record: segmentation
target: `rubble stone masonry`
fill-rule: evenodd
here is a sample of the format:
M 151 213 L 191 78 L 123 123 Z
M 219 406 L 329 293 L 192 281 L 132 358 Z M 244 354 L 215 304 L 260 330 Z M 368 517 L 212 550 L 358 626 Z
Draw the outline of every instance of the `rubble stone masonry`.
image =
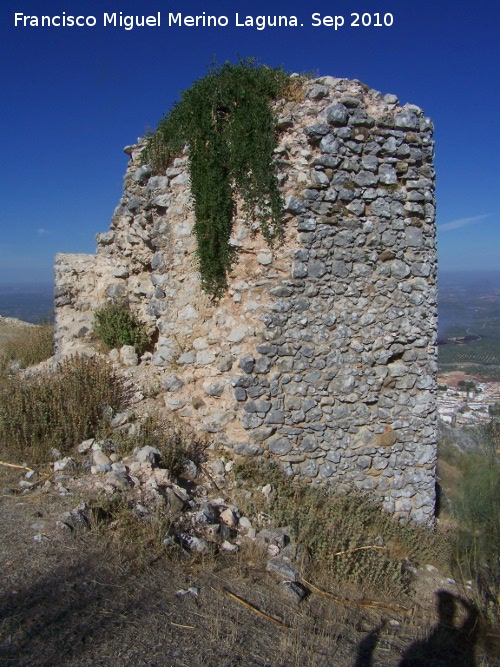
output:
M 247 224 L 238 216 L 231 239 L 239 254 L 226 296 L 216 301 L 201 292 L 192 231 L 194 223 L 186 156 L 178 157 L 163 175 L 154 175 L 140 160 L 143 142 L 124 149 L 130 157 L 122 197 L 107 232 L 97 234 L 97 255 L 58 255 L 56 259 L 56 341 L 59 355 L 81 351 L 88 347 L 95 310 L 109 300 L 124 298 L 157 339 L 153 356 L 140 362 L 155 368 L 163 389 L 158 401 L 196 427 L 214 434 L 220 443 L 240 456 L 267 456 L 280 461 L 289 473 L 307 479 L 313 484 L 330 484 L 341 490 L 351 487 L 375 493 L 390 513 L 422 523 L 431 523 L 434 516 L 436 447 L 436 348 L 437 326 L 436 247 L 432 123 L 416 105 L 400 106 L 395 95 L 384 95 L 356 81 L 325 77 L 308 83 L 303 102 L 277 101 L 280 134 L 276 157 L 285 205 L 283 242 L 270 249 L 260 233 L 258 221 Z

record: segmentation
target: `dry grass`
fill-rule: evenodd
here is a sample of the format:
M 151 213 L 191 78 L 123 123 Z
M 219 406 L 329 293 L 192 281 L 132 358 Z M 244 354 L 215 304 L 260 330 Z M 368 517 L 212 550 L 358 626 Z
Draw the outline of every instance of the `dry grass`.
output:
M 118 563 L 123 566 L 131 566 L 136 570 L 140 571 L 150 566 L 166 555 L 163 540 L 169 532 L 170 520 L 166 513 L 160 509 L 153 515 L 143 518 L 133 511 L 133 504 L 121 495 L 116 495 L 110 498 L 101 493 L 95 500 L 90 502 L 91 514 L 91 528 L 95 533 L 99 534 Z
M 49 358 L 53 355 L 53 340 L 54 328 L 52 324 L 42 324 L 38 326 L 23 326 L 11 327 L 9 333 L 5 335 L 3 343 L 0 350 L 0 374 L 4 379 L 8 372 L 10 367 L 13 362 L 17 362 L 22 369 L 36 364 Z
M 414 565 L 433 563 L 446 570 L 451 560 L 451 546 L 445 534 L 409 524 L 398 523 L 367 496 L 354 493 L 340 496 L 329 493 L 326 489 L 313 488 L 305 484 L 290 482 L 276 466 L 262 465 L 245 465 L 236 468 L 236 476 L 258 484 L 258 489 L 269 482 L 274 490 L 268 502 L 259 490 L 249 499 L 242 496 L 240 508 L 247 516 L 266 516 L 270 525 L 291 527 L 303 562 L 305 575 L 326 580 L 342 581 L 346 585 L 389 599 L 398 599 L 410 592 L 411 576 L 407 567 L 408 561 Z
M 493 419 L 490 424 L 478 427 L 472 431 L 477 444 L 477 450 L 461 452 L 451 441 L 440 442 L 440 459 L 438 468 L 444 493 L 444 516 L 456 526 L 454 550 L 454 563 L 455 577 L 461 582 L 474 581 L 474 602 L 485 614 L 490 623 L 498 626 L 500 622 L 500 559 L 500 466 L 497 452 L 499 440 L 498 424 Z
M 74 445 L 96 434 L 100 426 L 104 407 L 109 406 L 114 409 L 119 409 L 125 400 L 121 383 L 106 362 L 98 358 L 73 357 L 60 362 L 55 372 L 47 371 L 36 376 L 21 378 L 17 376 L 7 378 L 6 383 L 0 391 L 0 436 L 7 450 L 15 460 L 28 460 L 32 462 L 43 462 L 49 458 L 51 448 L 55 447 L 62 452 L 69 452 Z
M 0 502 L 0 560 L 4 564 L 3 581 L 8 583 L 0 611 L 0 663 L 40 667 L 63 664 L 74 667 L 139 665 L 188 665 L 192 667 L 332 667 L 351 667 L 371 664 L 397 667 L 404 652 L 417 640 L 426 641 L 437 619 L 432 602 L 418 619 L 407 619 L 397 615 L 350 608 L 313 593 L 298 606 L 289 600 L 282 587 L 257 561 L 257 554 L 251 554 L 255 564 L 242 577 L 236 565 L 238 556 L 195 561 L 177 551 L 156 560 L 159 529 L 132 519 L 120 537 L 121 528 L 114 523 L 122 511 L 118 503 L 96 530 L 62 533 L 50 529 L 49 515 L 55 520 L 61 509 L 46 507 L 48 497 L 44 494 L 43 512 L 49 540 L 45 547 L 33 542 L 30 526 L 33 521 L 33 500 L 27 512 L 27 495 Z M 226 594 L 226 589 L 287 626 L 287 630 L 265 619 Z M 477 665 L 493 667 L 495 661 L 482 658 L 478 644 Z M 198 588 L 198 596 L 176 594 L 191 587 Z M 134 534 L 141 545 L 142 554 L 134 551 Z M 427 667 L 437 667 L 444 662 L 426 660 Z M 389 619 L 397 618 L 401 625 L 391 627 Z M 9 471 L 0 471 L 0 486 Z
M 309 77 L 305 75 L 301 75 L 296 77 L 290 78 L 288 79 L 284 93 L 284 98 L 288 101 L 300 102 L 304 100 L 305 94 L 305 85 L 307 82 Z

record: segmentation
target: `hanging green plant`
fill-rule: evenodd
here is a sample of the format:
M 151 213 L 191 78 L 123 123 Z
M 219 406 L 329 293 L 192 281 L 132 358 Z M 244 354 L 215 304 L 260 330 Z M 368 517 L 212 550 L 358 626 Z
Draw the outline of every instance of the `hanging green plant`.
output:
M 155 132 L 149 138 L 142 158 L 159 174 L 188 146 L 189 168 L 194 206 L 198 261 L 203 290 L 219 297 L 227 285 L 227 275 L 236 259 L 236 250 L 229 244 L 237 198 L 241 198 L 246 219 L 258 221 L 263 235 L 269 243 L 279 238 L 282 232 L 281 217 L 283 202 L 279 189 L 273 153 L 276 146 L 276 119 L 271 108 L 271 101 L 283 96 L 291 79 L 281 68 L 274 69 L 256 65 L 254 59 L 245 59 L 235 65 L 230 63 L 211 67 L 207 75 L 195 82 L 191 88 L 181 94 L 180 100 L 160 122 Z

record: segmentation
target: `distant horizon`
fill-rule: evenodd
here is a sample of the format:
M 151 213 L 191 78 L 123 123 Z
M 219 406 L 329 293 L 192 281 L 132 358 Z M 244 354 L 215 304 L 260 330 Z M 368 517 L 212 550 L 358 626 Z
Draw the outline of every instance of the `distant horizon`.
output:
M 0 281 L 0 316 L 11 317 L 38 324 L 41 320 L 53 320 L 54 314 L 54 284 L 50 281 Z M 447 295 L 460 294 L 483 294 L 491 290 L 496 293 L 500 288 L 500 269 L 492 270 L 486 269 L 480 270 L 468 269 L 456 270 L 440 269 L 438 273 L 438 291 L 439 327 L 440 335 L 444 334 L 450 321 L 456 319 L 456 306 L 450 316 L 447 304 Z M 464 304 L 464 313 L 466 309 Z
M 21 290 L 25 293 L 29 291 L 35 293 L 39 291 L 44 292 L 53 287 L 53 280 L 46 279 L 38 281 L 28 280 L 4 280 L 0 278 L 0 294 L 10 293 L 13 291 L 17 291 Z M 500 268 L 496 269 L 488 269 L 465 268 L 460 269 L 438 268 L 438 280 L 440 275 L 465 275 L 463 274 L 490 276 L 500 279 Z
M 23 288 L 23 292 L 29 289 L 34 292 L 40 291 L 45 292 L 49 287 L 53 287 L 53 280 L 33 281 L 18 281 L 8 280 L 4 281 L 0 279 L 0 294 L 5 293 L 10 293 L 13 291 L 17 291 Z

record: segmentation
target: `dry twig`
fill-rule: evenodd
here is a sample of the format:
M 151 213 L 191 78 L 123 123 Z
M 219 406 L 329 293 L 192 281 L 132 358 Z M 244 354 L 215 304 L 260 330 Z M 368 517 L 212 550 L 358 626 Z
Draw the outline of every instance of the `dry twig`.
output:
M 378 546 L 372 545 L 368 545 L 370 546 L 364 546 L 351 549 L 334 553 L 333 556 L 338 556 L 357 552 L 358 551 L 370 549 L 388 550 L 389 552 L 390 548 L 388 547 Z
M 55 474 L 59 471 L 54 471 L 49 474 L 49 475 L 34 482 L 33 485 L 32 489 L 36 488 L 38 486 L 42 486 L 47 481 L 56 475 Z
M 402 613 L 408 616 L 412 615 L 412 610 L 400 605 L 394 604 L 390 604 L 372 600 L 363 599 L 358 601 L 354 601 L 344 598 L 339 597 L 327 591 L 322 590 L 313 584 L 303 579 L 302 578 L 302 583 L 314 592 L 334 600 L 339 603 L 347 606 L 364 607 L 379 609 L 392 612 L 397 612 Z
M 0 461 L 0 465 L 12 468 L 25 470 L 29 472 L 33 472 L 35 471 L 27 466 L 14 464 L 13 464 L 2 461 Z
M 226 588 L 223 588 L 224 593 L 229 597 L 235 600 L 248 609 L 268 620 L 274 623 L 282 628 L 287 629 L 286 625 L 277 619 L 262 611 L 253 605 L 247 602 L 235 594 L 230 591 Z

